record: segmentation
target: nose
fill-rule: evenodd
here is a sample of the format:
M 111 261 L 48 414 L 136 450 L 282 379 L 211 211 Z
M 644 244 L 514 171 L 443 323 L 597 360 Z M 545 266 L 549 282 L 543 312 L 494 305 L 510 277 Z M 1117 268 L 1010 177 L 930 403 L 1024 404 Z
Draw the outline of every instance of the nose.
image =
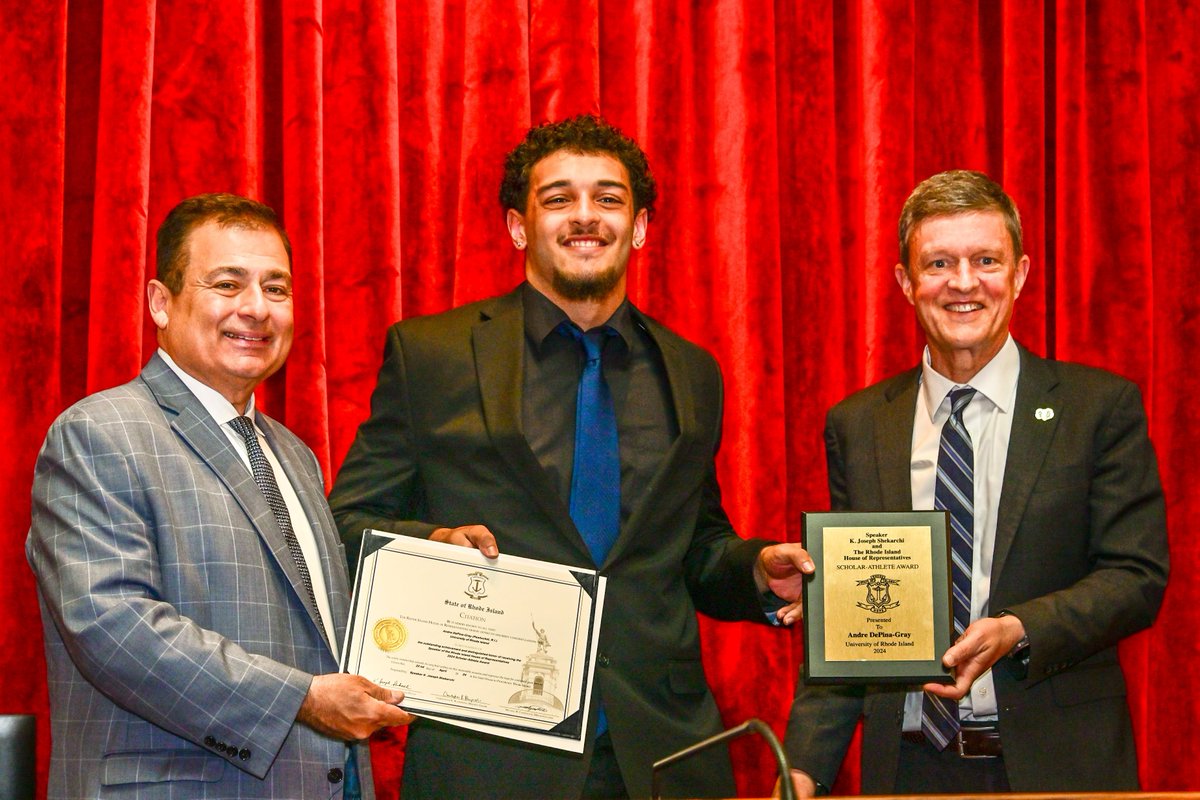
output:
M 951 288 L 959 291 L 968 292 L 974 289 L 977 285 L 979 281 L 972 264 L 969 258 L 962 258 L 957 260 L 951 272 L 949 284 Z
M 261 286 L 255 283 L 251 283 L 239 294 L 239 313 L 243 316 L 258 320 L 265 319 L 268 315 L 268 301 Z
M 574 205 L 571 221 L 580 224 L 589 224 L 599 219 L 599 207 L 595 200 L 586 193 L 580 195 L 579 199 Z

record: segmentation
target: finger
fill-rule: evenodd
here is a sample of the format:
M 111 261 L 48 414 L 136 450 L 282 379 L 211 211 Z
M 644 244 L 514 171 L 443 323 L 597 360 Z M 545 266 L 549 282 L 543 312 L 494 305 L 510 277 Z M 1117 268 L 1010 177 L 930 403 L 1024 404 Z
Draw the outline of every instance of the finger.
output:
M 776 612 L 777 620 L 785 626 L 790 625 L 801 619 L 803 611 L 801 602 L 797 601 L 790 604 L 780 609 Z
M 487 527 L 480 525 L 468 527 L 464 531 L 466 536 L 470 543 L 479 550 L 486 556 L 490 558 L 496 558 L 499 554 L 498 547 L 494 536 Z
M 807 551 L 802 548 L 796 548 L 791 555 L 792 562 L 804 573 L 811 573 L 815 571 L 815 564 Z
M 381 720 L 382 725 L 391 727 L 411 724 L 415 718 L 413 715 L 395 706 L 389 706 L 384 713 Z

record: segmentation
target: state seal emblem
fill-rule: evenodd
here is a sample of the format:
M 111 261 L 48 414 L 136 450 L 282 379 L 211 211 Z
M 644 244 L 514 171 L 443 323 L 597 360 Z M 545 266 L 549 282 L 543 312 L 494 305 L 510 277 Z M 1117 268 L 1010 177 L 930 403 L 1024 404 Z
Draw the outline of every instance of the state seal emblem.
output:
M 890 586 L 900 583 L 899 579 L 891 579 L 882 574 L 873 574 L 868 579 L 857 581 L 856 585 L 863 585 L 867 587 L 865 602 L 858 602 L 857 606 L 866 610 L 873 614 L 884 614 L 889 610 L 900 605 L 900 601 L 891 601 Z
M 404 645 L 407 639 L 407 632 L 405 626 L 398 620 L 394 618 L 382 618 L 376 622 L 372 632 L 374 641 L 379 649 L 386 652 L 397 650 Z

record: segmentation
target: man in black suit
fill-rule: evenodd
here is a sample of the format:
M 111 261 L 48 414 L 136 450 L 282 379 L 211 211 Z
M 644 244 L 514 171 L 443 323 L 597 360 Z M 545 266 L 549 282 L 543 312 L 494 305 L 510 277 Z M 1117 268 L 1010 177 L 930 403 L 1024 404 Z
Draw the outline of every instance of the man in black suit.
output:
M 629 250 L 644 246 L 656 192 L 644 154 L 634 142 L 594 116 L 533 128 L 508 158 L 501 193 L 513 246 L 525 252 L 526 282 L 510 294 L 392 326 L 369 420 L 362 426 L 337 479 L 330 501 L 344 538 L 353 551 L 364 529 L 373 528 L 475 547 L 492 558 L 504 553 L 599 569 L 608 579 L 594 696 L 603 712 L 593 714 L 583 756 L 524 745 L 423 721 L 409 735 L 403 783 L 405 797 L 648 797 L 652 762 L 719 731 L 722 723 L 702 670 L 696 610 L 724 619 L 767 620 L 783 599 L 794 600 L 811 563 L 799 545 L 739 539 L 722 509 L 714 462 L 721 431 L 722 385 L 715 359 L 636 309 L 625 297 Z M 728 753 L 712 751 L 665 772 L 665 791 L 682 796 L 730 796 L 734 789 Z
M 850 396 L 829 412 L 825 434 L 833 510 L 894 510 L 948 508 L 954 528 L 959 509 L 938 500 L 957 479 L 947 456 L 966 440 L 967 517 L 962 599 L 970 623 L 941 659 L 955 673 L 955 684 L 923 686 L 925 693 L 948 699 L 949 730 L 935 721 L 937 701 L 901 687 L 797 687 L 786 743 L 798 792 L 803 797 L 832 785 L 859 717 L 864 718 L 862 789 L 871 794 L 1137 790 L 1136 756 L 1116 643 L 1153 622 L 1165 588 L 1169 563 L 1163 497 L 1139 391 L 1134 384 L 1102 370 L 1039 358 L 1015 343 L 1009 333 L 1010 315 L 1029 271 L 1017 209 L 1001 188 L 979 172 L 949 171 L 920 183 L 904 206 L 899 226 L 901 259 L 895 274 L 928 339 L 921 365 Z M 956 427 L 966 435 L 953 444 Z

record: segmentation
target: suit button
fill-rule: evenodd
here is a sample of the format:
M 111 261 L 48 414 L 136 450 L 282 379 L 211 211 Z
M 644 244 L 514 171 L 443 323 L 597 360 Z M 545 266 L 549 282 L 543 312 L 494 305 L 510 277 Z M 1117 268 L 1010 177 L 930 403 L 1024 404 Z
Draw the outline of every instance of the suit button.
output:
M 227 745 L 223 742 L 217 743 L 217 750 L 222 753 L 227 753 L 229 749 Z
M 251 752 L 248 748 L 244 748 L 239 751 L 238 756 L 240 760 L 245 761 L 249 760 L 251 756 Z
M 343 777 L 343 772 L 341 768 L 335 767 L 330 769 L 327 775 L 328 781 L 331 783 L 337 783 L 341 781 Z
M 205 737 L 204 742 L 205 746 L 210 748 L 214 748 L 216 744 L 216 739 L 210 735 Z
M 610 666 L 610 660 L 608 656 L 604 654 L 598 654 L 597 659 L 597 663 L 599 666 L 606 667 Z

